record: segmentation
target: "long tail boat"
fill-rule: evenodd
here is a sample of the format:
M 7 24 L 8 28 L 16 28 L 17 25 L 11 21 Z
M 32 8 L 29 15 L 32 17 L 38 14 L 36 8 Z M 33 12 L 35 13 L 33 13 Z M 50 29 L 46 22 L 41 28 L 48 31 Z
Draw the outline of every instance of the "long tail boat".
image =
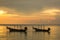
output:
M 46 29 L 42 29 L 36 28 L 33 27 L 33 29 L 37 32 L 49 32 L 50 30 L 50 28 Z
M 10 32 L 26 32 L 27 31 L 27 27 L 26 27 L 23 29 L 16 29 L 8 27 L 6 28 L 9 29 Z

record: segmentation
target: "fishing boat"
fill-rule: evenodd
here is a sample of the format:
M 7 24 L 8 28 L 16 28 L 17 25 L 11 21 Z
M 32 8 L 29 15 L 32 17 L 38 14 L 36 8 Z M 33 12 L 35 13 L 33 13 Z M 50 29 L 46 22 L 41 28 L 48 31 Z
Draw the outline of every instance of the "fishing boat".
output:
M 50 28 L 46 29 L 40 29 L 32 27 L 34 28 L 32 29 L 35 29 L 36 32 L 49 32 L 50 30 Z
M 10 32 L 26 32 L 27 31 L 27 27 L 26 27 L 23 29 L 16 29 L 8 27 L 6 28 L 9 29 Z

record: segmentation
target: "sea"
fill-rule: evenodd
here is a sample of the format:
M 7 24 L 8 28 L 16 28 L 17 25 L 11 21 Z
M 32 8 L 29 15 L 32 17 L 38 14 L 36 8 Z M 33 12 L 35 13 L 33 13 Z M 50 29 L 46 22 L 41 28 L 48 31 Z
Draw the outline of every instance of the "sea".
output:
M 27 32 L 26 33 L 24 32 L 9 32 L 9 30 L 5 27 L 7 26 L 0 26 L 0 40 L 60 40 L 60 25 L 47 25 L 49 26 L 45 25 L 44 28 L 47 29 L 49 27 L 51 29 L 49 33 L 47 32 L 35 32 L 35 31 L 31 26 L 27 26 L 28 28 Z M 36 26 L 34 27 L 41 28 L 41 26 L 37 27 L 39 26 Z

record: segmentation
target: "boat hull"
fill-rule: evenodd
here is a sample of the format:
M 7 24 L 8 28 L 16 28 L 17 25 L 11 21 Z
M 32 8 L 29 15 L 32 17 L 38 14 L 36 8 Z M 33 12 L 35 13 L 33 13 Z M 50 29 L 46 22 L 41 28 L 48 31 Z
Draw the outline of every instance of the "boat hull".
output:
M 33 28 L 36 32 L 49 32 L 50 30 L 43 29 Z
M 15 29 L 7 27 L 7 30 L 8 28 L 10 32 L 26 32 L 28 30 L 23 29 L 25 30 L 21 29 Z

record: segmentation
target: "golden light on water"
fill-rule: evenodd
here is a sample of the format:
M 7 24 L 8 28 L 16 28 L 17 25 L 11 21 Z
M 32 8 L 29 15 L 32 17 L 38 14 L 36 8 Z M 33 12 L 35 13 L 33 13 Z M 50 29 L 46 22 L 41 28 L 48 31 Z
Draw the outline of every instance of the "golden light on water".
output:
M 5 26 L 0 26 L 0 32 L 7 32 L 7 30 Z

